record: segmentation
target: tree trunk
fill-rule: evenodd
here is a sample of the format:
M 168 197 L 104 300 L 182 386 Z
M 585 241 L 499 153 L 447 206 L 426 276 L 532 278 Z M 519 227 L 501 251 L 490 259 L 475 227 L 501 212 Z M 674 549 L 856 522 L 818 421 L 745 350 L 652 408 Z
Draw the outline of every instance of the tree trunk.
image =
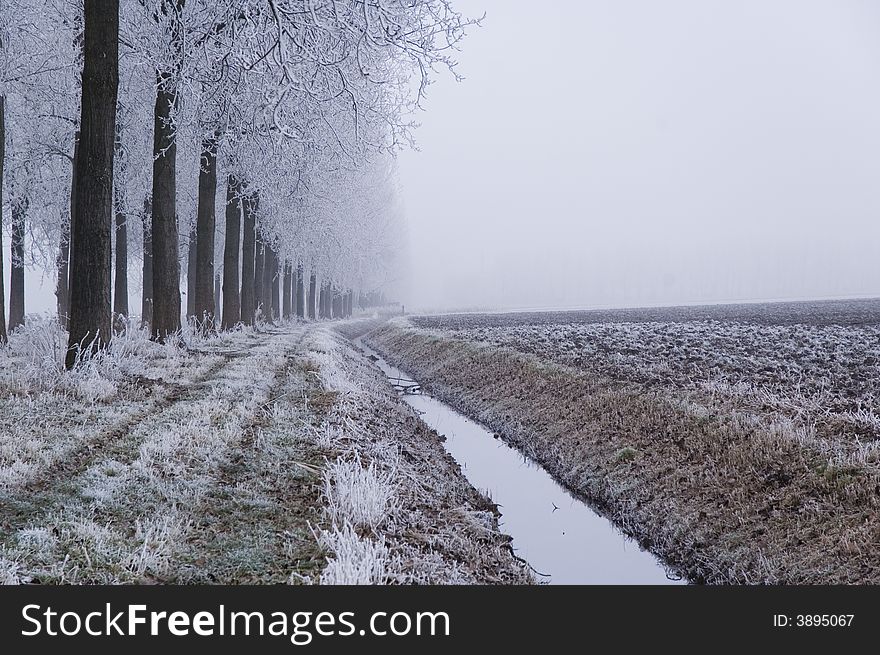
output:
M 151 225 L 152 205 L 150 197 L 146 196 L 144 200 L 144 207 L 142 217 L 143 251 L 142 286 L 143 290 L 142 295 L 141 322 L 144 327 L 151 330 L 153 307 L 153 274 Z
M 238 196 L 240 188 L 239 182 L 233 175 L 229 175 L 227 181 L 227 190 L 225 214 L 226 218 L 224 250 L 223 275 L 223 294 L 222 329 L 230 329 L 242 320 L 241 301 L 239 286 L 239 261 L 241 218 L 241 202 Z
M 70 331 L 66 365 L 69 369 L 75 364 L 78 347 L 99 347 L 111 337 L 111 235 L 113 211 L 113 170 L 118 81 L 119 0 L 84 0 L 84 37 L 79 156 L 76 163 L 75 220 L 72 230 L 70 285 Z
M 305 318 L 305 283 L 303 273 L 303 266 L 300 262 L 297 267 L 296 307 L 296 313 L 299 318 Z
M 266 264 L 266 271 L 264 274 L 264 290 L 265 288 L 264 302 L 269 309 L 269 313 L 273 322 L 278 319 L 280 315 L 279 310 L 280 299 L 278 261 L 277 255 L 273 247 L 267 245 Z
M 324 300 L 325 296 L 324 291 L 324 286 L 323 282 L 317 286 L 316 307 L 316 315 L 319 320 L 323 318 L 324 310 Z
M 62 222 L 58 253 L 56 259 L 57 280 L 56 285 L 56 309 L 59 322 L 62 328 L 67 329 L 69 313 L 69 269 L 71 225 L 73 218 L 69 213 L 67 220 Z
M 274 317 L 272 311 L 272 284 L 274 275 L 273 266 L 273 251 L 271 247 L 268 243 L 264 242 L 264 264 L 263 277 L 262 302 L 264 317 L 267 321 L 271 322 Z
M 71 232 L 75 219 L 75 200 L 76 170 L 79 146 L 79 131 L 76 131 L 72 161 L 72 170 L 69 213 L 67 222 L 62 223 L 62 230 L 59 242 L 59 251 L 56 259 L 57 279 L 56 287 L 57 311 L 60 324 L 64 329 L 68 329 L 70 306 L 69 271 L 71 240 Z
M 293 272 L 291 262 L 284 262 L 283 292 L 283 302 L 282 304 L 283 318 L 288 321 L 291 317 L 291 291 L 293 284 Z
M 296 317 L 296 294 L 297 280 L 296 269 L 291 261 L 290 266 L 290 318 Z
M 219 325 L 219 320 L 218 316 L 221 306 L 221 295 L 222 289 L 221 274 L 216 272 L 214 282 L 214 297 L 213 297 L 215 309 L 215 313 L 213 316 L 212 327 L 216 329 Z
M 127 241 L 127 217 L 121 210 L 120 199 L 117 199 L 116 224 L 115 282 L 113 311 L 117 315 L 127 318 L 129 309 L 128 296 L 128 285 L 127 274 L 128 270 Z
M 258 231 L 256 235 L 255 250 L 254 294 L 255 310 L 255 320 L 258 315 L 262 320 L 266 319 L 267 308 L 265 306 L 263 297 L 264 293 L 265 253 L 265 245 Z
M 320 287 L 319 298 L 319 302 L 318 319 L 327 319 L 327 283 L 322 283 Z
M 159 72 L 157 78 L 158 83 L 154 115 L 154 128 L 152 196 L 153 300 L 151 337 L 161 342 L 181 329 L 179 237 L 176 209 L 176 138 L 171 116 L 177 105 L 177 94 L 171 73 Z
M 115 282 L 113 300 L 113 313 L 122 320 L 116 329 L 124 327 L 124 319 L 128 314 L 128 296 L 127 271 L 128 267 L 127 250 L 127 218 L 124 212 L 124 179 L 115 179 L 114 188 L 116 249 L 115 254 Z M 116 135 L 114 156 L 120 173 L 124 173 L 124 161 L 122 157 L 122 138 L 120 122 L 116 122 Z
M 313 320 L 315 319 L 316 281 L 316 275 L 313 271 L 310 276 L 307 305 L 309 319 Z
M 263 282 L 261 298 L 262 309 L 265 320 L 269 322 L 273 321 L 272 308 L 272 292 L 271 294 L 273 273 L 272 268 L 272 250 L 270 245 L 264 241 L 263 246 L 264 253 L 263 274 Z
M 197 229 L 195 223 L 190 230 L 188 241 L 187 270 L 186 314 L 188 319 L 196 317 L 195 308 L 196 265 L 197 255 Z
M 241 287 L 241 320 L 246 325 L 253 325 L 255 321 L 255 265 L 256 233 L 255 228 L 256 214 L 253 196 L 244 199 L 242 203 L 243 213 L 242 264 Z
M 213 292 L 214 270 L 217 175 L 217 161 L 218 135 L 204 141 L 198 185 L 198 200 L 196 234 L 196 264 L 194 274 L 194 309 L 197 319 L 213 325 L 215 310 Z
M 270 322 L 273 320 L 272 309 L 272 281 L 273 277 L 272 262 L 272 250 L 270 245 L 264 241 L 263 246 L 264 253 L 263 274 L 263 282 L 261 298 L 262 309 L 265 321 Z
M 5 302 L 5 295 L 4 286 L 2 278 L 3 264 L 3 181 L 5 162 L 5 96 L 0 95 L 0 345 L 4 344 L 8 341 L 6 327 Z
M 8 331 L 11 331 L 24 324 L 25 310 L 24 285 L 24 252 L 25 224 L 28 202 L 26 198 L 15 198 L 11 204 L 12 213 L 11 228 L 11 265 Z

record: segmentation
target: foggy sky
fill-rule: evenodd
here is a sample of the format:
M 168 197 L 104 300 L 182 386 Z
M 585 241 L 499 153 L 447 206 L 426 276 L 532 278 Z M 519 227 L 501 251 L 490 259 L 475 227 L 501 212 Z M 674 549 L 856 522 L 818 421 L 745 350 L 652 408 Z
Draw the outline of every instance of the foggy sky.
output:
M 407 308 L 615 306 L 735 300 L 880 295 L 880 4 L 872 0 L 559 0 L 543 3 L 520 0 L 458 0 L 458 7 L 472 16 L 487 13 L 483 27 L 472 30 L 458 57 L 463 83 L 441 74 L 429 91 L 417 136 L 421 151 L 402 153 L 399 166 L 411 245 Z M 27 312 L 54 310 L 54 275 L 27 271 Z M 132 271 L 131 311 L 139 309 L 140 280 Z M 8 224 L 3 279 L 9 283 Z
M 447 75 L 430 87 L 417 138 L 422 151 L 401 155 L 400 172 L 409 229 L 411 272 L 408 307 L 435 308 L 635 305 L 734 300 L 880 295 L 880 2 L 847 0 L 556 0 L 544 4 L 518 0 L 460 0 L 458 6 L 472 15 L 488 12 L 482 28 L 472 30 L 458 58 L 465 81 L 458 84 Z

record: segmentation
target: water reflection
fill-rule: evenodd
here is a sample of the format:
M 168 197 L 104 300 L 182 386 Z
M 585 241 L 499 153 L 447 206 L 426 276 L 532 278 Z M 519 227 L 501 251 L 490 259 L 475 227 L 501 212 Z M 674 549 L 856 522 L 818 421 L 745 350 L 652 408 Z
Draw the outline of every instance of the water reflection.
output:
M 459 463 L 472 485 L 485 492 L 500 506 L 502 529 L 513 538 L 515 553 L 524 559 L 549 582 L 559 584 L 675 584 L 681 581 L 669 579 L 664 568 L 655 557 L 624 536 L 608 521 L 600 516 L 554 481 L 547 472 L 493 436 L 491 432 L 439 401 L 427 395 L 407 394 L 403 398 L 419 412 L 428 425 L 446 437 L 445 447 Z M 360 345 L 390 378 L 411 380 L 410 376 L 389 365 L 361 342 Z

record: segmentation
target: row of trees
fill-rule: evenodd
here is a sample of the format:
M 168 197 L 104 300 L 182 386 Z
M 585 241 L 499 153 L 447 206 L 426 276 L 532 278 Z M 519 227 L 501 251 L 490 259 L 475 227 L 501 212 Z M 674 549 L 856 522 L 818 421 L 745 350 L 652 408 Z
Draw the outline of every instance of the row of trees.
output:
M 24 320 L 24 272 L 27 265 L 56 271 L 58 315 L 70 331 L 69 365 L 81 346 L 99 347 L 112 336 L 114 314 L 129 314 L 129 270 L 141 261 L 141 315 L 155 339 L 163 340 L 181 328 L 181 280 L 186 277 L 186 313 L 205 325 L 251 323 L 259 316 L 338 316 L 350 313 L 360 293 L 380 288 L 393 274 L 400 233 L 392 154 L 411 142 L 412 118 L 435 69 L 454 67 L 450 56 L 470 23 L 445 0 L 90 0 L 3 0 L 0 36 L 0 222 L 10 215 L 10 327 Z M 6 303 L 0 283 L 0 311 Z

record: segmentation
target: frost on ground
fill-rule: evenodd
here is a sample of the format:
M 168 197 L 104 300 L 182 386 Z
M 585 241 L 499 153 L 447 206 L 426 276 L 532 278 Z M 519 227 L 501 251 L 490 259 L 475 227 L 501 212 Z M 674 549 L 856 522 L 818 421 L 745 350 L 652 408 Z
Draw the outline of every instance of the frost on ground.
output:
M 317 375 L 333 401 L 328 416 L 334 453 L 323 473 L 323 495 L 330 528 L 317 533 L 319 539 L 329 551 L 328 565 L 319 579 L 323 583 L 408 583 L 431 584 L 530 583 L 534 580 L 512 553 L 509 537 L 499 532 L 494 505 L 469 485 L 454 460 L 446 452 L 438 435 L 426 427 L 409 406 L 399 400 L 380 371 L 354 349 L 345 338 L 329 327 L 312 331 L 304 338 Z M 356 321 L 339 328 L 351 337 L 365 327 Z
M 389 559 L 388 552 L 381 537 L 377 539 L 361 535 L 345 521 L 341 530 L 335 522 L 331 529 L 320 532 L 319 541 L 332 555 L 320 576 L 320 585 L 370 585 L 386 583 L 388 577 L 386 567 Z
M 466 525 L 488 505 L 444 458 L 437 436 L 425 430 L 411 412 L 403 412 L 379 375 L 340 338 L 321 325 L 286 324 L 243 329 L 206 337 L 187 330 L 166 345 L 155 344 L 133 323 L 106 353 L 87 359 L 72 373 L 61 366 L 67 336 L 52 319 L 41 319 L 15 332 L 0 354 L 0 583 L 275 583 L 502 582 L 526 580 L 498 531 L 467 533 Z
M 361 462 L 359 454 L 355 453 L 352 459 L 339 458 L 325 468 L 323 476 L 323 492 L 327 513 L 335 525 L 344 525 L 349 522 L 356 527 L 375 530 L 394 509 L 393 504 L 395 498 L 397 467 L 396 463 L 383 472 L 379 470 L 376 461 L 372 461 L 366 466 Z
M 313 426 L 319 421 L 306 405 L 316 385 L 306 380 L 295 353 L 304 328 L 291 326 L 236 331 L 204 339 L 186 333 L 169 345 L 152 344 L 137 327 L 115 341 L 111 349 L 70 374 L 59 366 L 65 336 L 48 320 L 16 333 L 0 355 L 0 525 L 0 575 L 6 582 L 84 583 L 286 582 L 292 573 L 317 575 L 324 561 L 310 525 L 321 520 L 319 479 L 315 472 L 325 454 L 313 443 Z M 82 390 L 102 389 L 100 395 Z
M 370 335 L 370 344 L 444 400 L 481 421 L 543 465 L 569 488 L 589 499 L 626 530 L 695 580 L 713 582 L 880 583 L 880 566 L 875 555 L 880 532 L 880 424 L 877 407 L 880 354 L 880 315 L 872 323 L 863 303 L 851 317 L 843 307 L 825 303 L 811 312 L 808 306 L 770 307 L 771 322 L 752 306 L 740 316 L 733 308 L 646 310 L 643 322 L 637 312 L 576 312 L 568 323 L 564 315 L 469 315 L 398 320 Z

